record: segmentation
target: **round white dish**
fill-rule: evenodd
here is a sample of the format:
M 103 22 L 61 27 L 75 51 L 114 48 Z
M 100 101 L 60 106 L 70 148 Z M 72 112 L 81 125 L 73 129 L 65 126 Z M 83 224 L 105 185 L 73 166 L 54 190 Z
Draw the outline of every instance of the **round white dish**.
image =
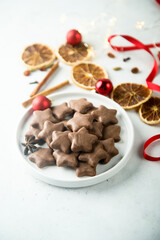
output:
M 117 115 L 118 123 L 121 127 L 121 131 L 120 135 L 121 137 L 121 141 L 115 144 L 116 148 L 119 150 L 119 154 L 113 158 L 111 160 L 108 164 L 104 165 L 98 165 L 96 171 L 97 169 L 97 175 L 93 177 L 84 177 L 78 178 L 75 173 L 75 170 L 68 168 L 53 166 L 46 167 L 41 169 L 36 166 L 36 164 L 32 163 L 28 158 L 28 157 L 23 154 L 24 148 L 21 144 L 24 140 L 24 136 L 28 129 L 32 118 L 32 109 L 30 108 L 25 114 L 20 121 L 18 126 L 17 133 L 17 142 L 22 158 L 31 171 L 32 174 L 37 178 L 47 183 L 61 187 L 75 188 L 88 186 L 96 184 L 108 179 L 114 175 L 118 172 L 124 167 L 132 153 L 134 138 L 134 132 L 132 124 L 130 119 L 124 109 L 119 105 L 115 102 L 108 98 L 101 95 L 84 91 L 85 92 L 71 92 L 55 94 L 48 97 L 53 100 L 53 104 L 56 105 L 60 104 L 65 101 L 68 102 L 72 99 L 78 99 L 84 97 L 89 101 L 93 103 L 97 108 L 99 105 L 103 105 L 109 108 L 117 110 Z

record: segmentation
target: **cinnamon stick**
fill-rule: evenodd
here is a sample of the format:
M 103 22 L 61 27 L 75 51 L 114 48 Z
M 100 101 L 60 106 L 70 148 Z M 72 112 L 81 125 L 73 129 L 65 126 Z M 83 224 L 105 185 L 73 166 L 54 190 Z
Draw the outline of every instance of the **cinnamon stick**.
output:
M 69 80 L 67 80 L 53 87 L 39 93 L 35 95 L 29 99 L 25 101 L 22 103 L 23 107 L 27 107 L 32 104 L 33 99 L 38 96 L 41 95 L 46 96 L 65 86 L 69 84 Z
M 44 79 L 40 82 L 39 83 L 30 95 L 30 97 L 34 96 L 40 89 L 47 81 L 51 75 L 55 72 L 59 65 L 59 64 L 58 60 L 51 68 L 48 72 Z

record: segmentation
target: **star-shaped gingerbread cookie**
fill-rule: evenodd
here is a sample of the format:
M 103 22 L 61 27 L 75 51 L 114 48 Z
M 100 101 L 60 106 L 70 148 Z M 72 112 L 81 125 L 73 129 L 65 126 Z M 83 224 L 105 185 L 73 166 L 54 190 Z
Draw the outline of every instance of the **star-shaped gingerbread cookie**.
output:
M 71 130 L 72 128 L 72 131 L 78 131 L 80 128 L 85 127 L 87 129 L 91 129 L 93 128 L 92 124 L 93 120 L 93 117 L 89 114 L 83 114 L 76 112 L 73 117 L 73 118 L 70 119 L 67 123 L 67 128 L 68 126 Z
M 116 117 L 117 110 L 113 109 L 109 109 L 102 105 L 100 105 L 98 109 L 92 111 L 91 113 L 94 118 L 95 119 L 100 122 L 104 125 L 106 126 L 110 124 L 116 124 L 118 121 Z
M 42 131 L 39 132 L 38 137 L 39 138 L 44 139 L 46 142 L 49 147 L 52 140 L 52 135 L 53 131 L 63 131 L 64 127 L 64 124 L 61 122 L 57 123 L 53 123 L 47 120 L 47 121 L 44 122 L 44 125 Z
M 55 115 L 57 119 L 62 120 L 66 118 L 68 116 L 72 115 L 73 111 L 69 106 L 68 108 L 68 104 L 65 102 L 61 104 L 53 107 L 52 109 L 53 115 Z
M 56 160 L 56 165 L 59 167 L 71 167 L 75 168 L 76 167 L 78 163 L 77 156 L 75 153 L 71 153 L 67 154 L 58 150 L 56 150 L 53 154 L 53 155 Z
M 52 149 L 48 148 L 39 148 L 38 150 L 33 153 L 29 155 L 29 160 L 35 163 L 36 163 L 36 165 L 40 168 L 42 168 L 48 166 L 55 165 L 55 160 L 53 156 L 53 152 Z
M 65 153 L 69 153 L 70 151 L 71 142 L 70 141 L 68 137 L 68 135 L 69 131 L 62 132 L 60 131 L 53 131 L 52 136 L 52 141 L 50 145 L 51 148 L 60 150 Z
M 109 162 L 112 157 L 116 156 L 119 152 L 115 146 L 114 145 L 114 139 L 112 138 L 108 138 L 108 139 L 101 141 L 103 145 L 103 146 L 106 151 L 108 155 L 107 155 L 106 159 L 100 161 L 100 163 L 105 164 Z
M 46 109 L 42 111 L 43 110 L 38 110 L 33 112 L 33 119 L 31 123 L 31 126 L 35 128 L 37 128 L 41 130 L 43 129 L 44 122 L 47 120 L 52 121 L 50 122 L 56 123 L 57 121 L 55 117 L 54 117 L 50 108 L 48 108 Z
M 120 133 L 121 127 L 118 125 L 110 125 L 106 127 L 105 127 L 103 131 L 103 139 L 113 138 L 115 142 L 121 141 L 120 140 Z
M 33 136 L 37 139 L 38 139 L 38 135 L 40 131 L 39 129 L 35 128 L 34 128 L 31 126 L 30 126 L 28 131 L 26 132 L 25 137 Z
M 86 128 L 83 127 L 76 132 L 70 132 L 68 135 L 69 140 L 70 138 L 71 144 L 71 150 L 74 152 L 79 152 L 81 151 L 86 152 L 90 152 L 92 151 L 92 147 L 94 143 L 98 140 L 97 136 L 94 135 L 89 133 Z
M 76 169 L 76 173 L 77 177 L 90 176 L 95 176 L 96 174 L 96 167 L 93 167 L 86 163 L 80 162 L 79 161 L 78 167 Z
M 71 108 L 75 111 L 81 113 L 87 113 L 87 111 L 93 108 L 93 104 L 89 102 L 88 102 L 86 98 L 82 98 L 78 99 L 70 100 L 70 101 L 69 103 Z
M 100 142 L 96 145 L 95 146 L 92 152 L 90 153 L 81 153 L 79 156 L 79 160 L 82 161 L 87 162 L 90 166 L 95 167 L 96 167 L 100 160 L 106 159 L 107 155 L 107 153 L 103 148 L 103 146 L 101 142 Z
M 94 134 L 99 138 L 103 137 L 102 136 L 102 132 L 103 126 L 101 122 L 93 122 L 92 127 L 93 125 L 93 129 L 90 130 L 90 133 Z

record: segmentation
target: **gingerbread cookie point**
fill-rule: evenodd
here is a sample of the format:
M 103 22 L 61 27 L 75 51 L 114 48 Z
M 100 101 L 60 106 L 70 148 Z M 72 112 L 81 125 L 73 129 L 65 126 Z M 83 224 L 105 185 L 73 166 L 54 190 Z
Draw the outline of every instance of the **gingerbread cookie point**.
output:
M 91 129 L 93 128 L 92 124 L 93 120 L 93 117 L 89 114 L 83 114 L 76 112 L 73 117 L 73 118 L 68 121 L 67 123 L 67 127 L 68 127 L 73 131 L 78 131 L 80 128 L 85 127 L 87 129 Z
M 90 134 L 91 133 L 95 135 L 100 139 L 102 138 L 102 136 L 103 124 L 100 122 L 93 122 L 92 126 L 94 127 L 90 130 Z
M 25 138 L 32 137 L 33 137 L 38 140 L 38 144 L 41 145 L 43 145 L 45 143 L 44 139 L 43 139 L 40 137 L 39 136 L 40 130 L 31 126 L 30 125 L 29 129 L 25 135 Z
M 52 112 L 54 116 L 55 114 L 55 117 L 59 120 L 63 120 L 67 117 L 72 115 L 73 114 L 73 110 L 69 107 L 68 108 L 68 104 L 65 102 L 61 104 L 56 106 L 52 107 Z
M 66 153 L 59 151 L 61 150 L 55 150 L 57 151 L 53 152 L 53 155 L 56 160 L 56 165 L 59 167 L 70 167 L 74 168 L 76 167 L 78 163 L 77 156 L 75 153 Z
M 72 132 L 68 134 L 68 136 L 71 142 L 71 150 L 74 152 L 82 152 L 80 151 L 87 152 L 91 152 L 93 144 L 98 140 L 97 136 L 94 135 L 89 133 L 86 128 L 83 127 L 79 129 L 78 132 Z
M 114 124 L 118 123 L 118 121 L 116 117 L 117 110 L 113 109 L 109 109 L 102 105 L 100 105 L 98 109 L 92 111 L 91 113 L 94 119 L 102 123 L 102 124 L 106 126 L 110 124 Z
M 96 167 L 100 160 L 102 160 L 106 158 L 107 156 L 107 154 L 103 147 L 102 143 L 100 141 L 97 145 L 96 143 L 95 145 L 92 152 L 90 153 L 81 153 L 78 158 L 79 160 L 83 162 L 87 162 L 90 166 L 95 167 Z
M 64 124 L 62 122 L 56 123 L 51 122 L 48 120 L 44 122 L 44 125 L 42 131 L 39 132 L 38 137 L 46 141 L 47 144 L 50 148 L 50 144 L 52 140 L 52 135 L 53 131 L 63 131 L 64 127 Z
M 52 153 L 53 151 L 49 148 L 39 148 L 38 150 L 33 153 L 29 155 L 29 160 L 35 163 L 36 163 L 36 165 L 40 168 L 42 168 L 48 166 L 55 165 L 55 160 Z
M 93 108 L 93 104 L 89 102 L 88 102 L 86 98 L 79 98 L 81 99 L 71 100 L 70 99 L 70 103 L 69 101 L 70 106 L 74 111 L 84 114 L 88 112 L 88 110 L 92 109 Z
M 103 140 L 101 141 L 105 150 L 107 153 L 107 154 L 106 158 L 100 161 L 101 164 L 105 164 L 109 162 L 111 159 L 112 158 L 118 154 L 119 153 L 118 149 L 114 146 L 114 140 L 113 138 L 109 138 L 105 140 Z
M 62 132 L 60 131 L 53 131 L 52 136 L 52 143 L 51 141 L 50 146 L 51 148 L 60 150 L 65 153 L 70 153 L 70 149 L 71 143 L 68 137 L 68 135 L 69 131 Z
M 121 129 L 119 125 L 110 125 L 106 127 L 105 127 L 103 131 L 103 138 L 104 140 L 109 138 L 113 138 L 115 142 L 121 141 L 120 140 L 120 133 Z
M 76 176 L 79 177 L 87 176 L 91 176 L 91 177 L 96 175 L 96 168 L 91 166 L 88 164 L 84 162 L 79 162 L 78 167 L 76 169 Z
M 66 119 L 60 122 L 63 123 L 64 127 L 64 132 L 66 130 L 70 130 L 67 126 L 68 119 Z

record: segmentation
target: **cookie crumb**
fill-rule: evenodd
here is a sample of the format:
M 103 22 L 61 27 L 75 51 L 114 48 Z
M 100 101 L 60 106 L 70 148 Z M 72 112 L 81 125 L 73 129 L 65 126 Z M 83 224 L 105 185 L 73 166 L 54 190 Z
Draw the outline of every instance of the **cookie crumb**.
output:
M 111 53 L 106 54 L 109 56 L 107 57 L 114 58 L 115 58 L 115 55 Z
M 140 71 L 139 70 L 136 66 L 135 68 L 132 68 L 131 71 L 132 73 L 136 74 Z

